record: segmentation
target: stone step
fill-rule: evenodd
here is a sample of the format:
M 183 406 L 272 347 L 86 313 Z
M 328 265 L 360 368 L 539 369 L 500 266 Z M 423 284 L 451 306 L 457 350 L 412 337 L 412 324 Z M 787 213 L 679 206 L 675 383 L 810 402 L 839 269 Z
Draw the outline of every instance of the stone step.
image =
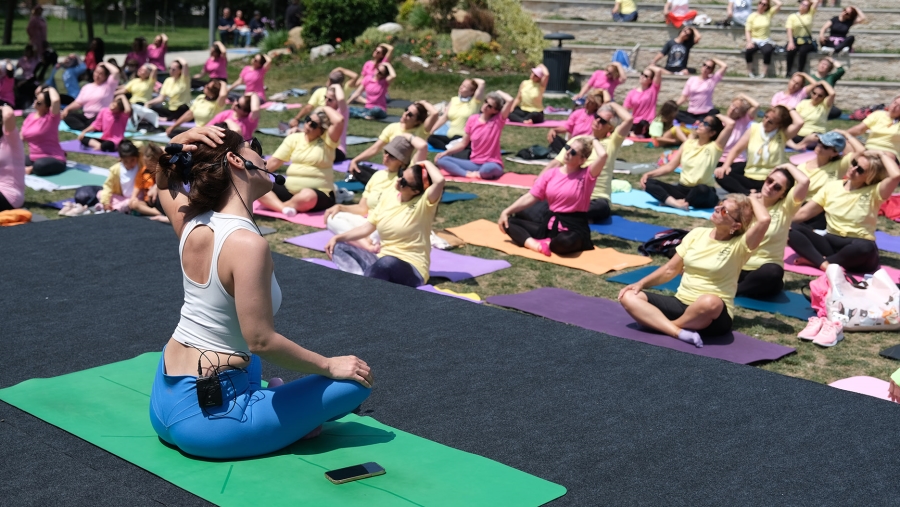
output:
M 673 27 L 658 23 L 615 23 L 617 22 L 537 19 L 536 23 L 545 33 L 562 32 L 571 34 L 581 43 L 609 44 L 611 42 L 624 45 L 633 45 L 638 42 L 645 46 L 662 46 L 666 41 L 677 35 L 678 30 Z M 895 31 L 853 29 L 857 40 L 853 47 L 859 51 L 875 53 L 893 52 L 898 49 L 897 41 L 900 36 L 900 32 Z M 745 43 L 743 29 L 706 27 L 700 30 L 702 35 L 701 45 L 707 47 L 741 49 Z M 773 28 L 771 34 L 776 44 L 786 44 L 786 33 L 784 28 Z
M 898 8 L 898 4 L 897 0 L 838 0 L 836 3 L 839 9 L 843 6 L 853 5 L 861 9 L 867 13 L 871 9 L 884 9 L 889 10 Z M 710 1 L 690 1 L 691 8 L 697 9 L 701 6 L 720 4 L 724 5 L 728 3 L 727 0 Z M 666 0 L 639 0 L 638 5 L 645 4 L 664 5 Z M 795 8 L 798 2 L 790 0 L 782 0 L 784 5 L 782 9 Z M 829 7 L 834 2 L 828 1 Z
M 610 21 L 614 1 L 578 0 L 551 1 L 547 0 L 522 0 L 522 7 L 540 18 L 567 19 L 578 19 L 590 21 Z M 900 30 L 900 8 L 890 10 L 877 10 L 865 11 L 869 21 L 863 25 L 858 25 L 853 29 L 880 30 Z M 663 4 L 648 4 L 642 3 L 637 5 L 639 10 L 639 23 L 664 23 Z M 726 11 L 726 4 L 692 4 L 697 11 L 706 14 L 716 23 L 725 19 Z M 816 34 L 827 21 L 841 13 L 842 8 L 819 8 L 814 19 L 812 28 Z M 774 17 L 773 26 L 784 27 L 787 18 L 797 10 L 784 8 Z M 894 6 L 900 7 L 900 2 Z
M 897 70 L 900 66 L 900 54 L 871 54 L 857 53 L 849 56 L 841 55 L 835 58 L 847 71 L 842 83 L 849 79 L 860 80 L 891 81 L 899 78 Z M 617 49 L 631 50 L 631 47 L 600 45 L 570 44 L 564 47 L 572 50 L 571 72 L 589 73 L 606 66 L 611 60 L 612 53 Z M 739 50 L 726 50 L 708 49 L 698 46 L 691 50 L 690 66 L 698 68 L 706 58 L 717 58 L 729 64 L 728 72 L 743 73 L 746 67 L 743 52 Z M 636 69 L 641 69 L 650 64 L 658 52 L 659 47 L 641 47 L 636 61 L 631 64 Z M 778 53 L 773 56 L 773 62 L 770 68 L 770 76 L 784 76 L 786 71 L 785 53 Z M 809 67 L 814 69 L 823 55 L 811 54 L 809 60 Z M 759 72 L 759 59 L 756 58 L 755 73 Z

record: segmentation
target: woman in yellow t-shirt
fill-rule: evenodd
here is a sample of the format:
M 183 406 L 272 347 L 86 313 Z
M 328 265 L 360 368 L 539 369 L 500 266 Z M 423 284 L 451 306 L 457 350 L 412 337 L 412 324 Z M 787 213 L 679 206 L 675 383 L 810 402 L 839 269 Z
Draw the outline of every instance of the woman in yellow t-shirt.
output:
M 155 65 L 148 63 L 141 66 L 137 69 L 136 76 L 124 85 L 119 86 L 116 92 L 117 95 L 124 94 L 130 94 L 129 99 L 129 103 L 134 104 L 143 105 L 148 103 L 153 99 L 154 87 L 157 80 L 157 69 Z
M 761 122 L 752 124 L 729 153 L 724 163 L 715 170 L 715 179 L 720 186 L 729 192 L 749 195 L 751 190 L 760 191 L 766 178 L 772 169 L 787 162 L 785 150 L 787 141 L 795 136 L 803 126 L 804 121 L 795 110 L 789 110 L 779 104 L 768 111 Z M 733 166 L 735 159 L 746 151 L 747 160 L 743 169 L 738 165 Z
M 842 130 L 835 130 L 824 134 L 817 135 L 818 141 L 814 149 L 816 157 L 798 164 L 798 168 L 809 178 L 810 182 L 807 196 L 815 196 L 827 182 L 843 179 L 846 174 L 855 155 L 863 153 L 866 149 L 859 140 Z M 816 230 L 824 230 L 827 226 L 824 212 L 812 217 L 804 222 Z
M 766 179 L 761 192 L 763 203 L 767 209 L 771 220 L 763 240 L 743 267 L 739 277 L 736 295 L 758 299 L 767 299 L 778 295 L 784 288 L 783 280 L 784 272 L 783 264 L 784 252 L 793 217 L 800 208 L 807 195 L 809 184 L 809 178 L 793 164 L 788 163 L 774 169 Z
M 144 105 L 158 113 L 160 117 L 169 120 L 175 120 L 188 111 L 191 100 L 190 74 L 187 62 L 181 58 L 177 58 L 169 65 L 169 77 L 164 80 L 158 96 Z M 166 100 L 167 104 L 164 108 L 162 104 Z
M 741 269 L 762 240 L 770 223 L 770 217 L 763 203 L 761 193 L 749 197 L 738 194 L 729 194 L 716 208 L 710 219 L 713 227 L 698 227 L 689 232 L 676 249 L 676 254 L 665 264 L 638 282 L 627 286 L 619 292 L 618 299 L 627 312 L 641 325 L 699 347 L 703 346 L 702 337 L 722 336 L 732 330 L 733 304 Z M 644 289 L 668 282 L 679 275 L 683 275 L 675 297 L 646 292 Z
M 485 96 L 485 83 L 483 79 L 474 78 L 464 80 L 458 89 L 458 96 L 452 98 L 449 103 L 439 115 L 436 122 L 430 131 L 430 135 L 427 140 L 432 147 L 441 150 L 446 149 L 447 144 L 454 140 L 459 139 L 464 135 L 465 124 L 469 117 L 479 112 Z M 448 128 L 445 134 L 438 135 L 436 132 L 449 122 Z
M 612 12 L 612 19 L 616 22 L 634 22 L 638 20 L 638 12 L 635 0 L 616 0 Z
M 431 244 L 430 240 L 432 224 L 443 192 L 444 180 L 439 169 L 430 162 L 424 161 L 405 169 L 395 183 L 396 193 L 382 197 L 376 209 L 369 213 L 366 223 L 352 230 L 333 237 L 326 246 L 326 252 L 341 270 L 412 287 L 423 285 L 429 278 Z M 355 245 L 351 243 L 371 236 L 373 232 L 378 232 L 380 244 L 363 243 Z
M 316 109 L 305 121 L 304 130 L 287 136 L 266 164 L 267 171 L 275 171 L 282 167 L 285 162 L 290 162 L 284 185 L 274 184 L 273 190 L 259 199 L 260 204 L 271 210 L 281 212 L 289 217 L 295 216 L 299 212 L 315 212 L 327 209 L 335 205 L 333 166 L 335 154 L 342 133 L 344 118 L 341 113 L 332 108 L 326 106 Z
M 868 132 L 868 138 L 866 142 L 866 149 L 871 150 L 887 151 L 895 156 L 900 156 L 900 96 L 896 96 L 885 110 L 873 112 L 864 120 L 852 128 L 848 129 L 848 133 L 852 136 L 858 136 Z
M 421 100 L 409 105 L 406 109 L 399 122 L 389 124 L 383 129 L 376 142 L 351 160 L 349 167 L 349 174 L 355 176 L 360 182 L 366 183 L 369 177 L 374 174 L 374 170 L 368 169 L 362 171 L 358 164 L 367 161 L 378 153 L 395 137 L 402 134 L 410 134 L 423 139 L 427 139 L 427 134 L 433 127 L 438 117 L 438 111 L 433 105 L 426 101 Z
M 745 60 L 747 64 L 747 72 L 751 78 L 757 77 L 762 78 L 768 75 L 769 67 L 775 47 L 770 38 L 771 24 L 772 18 L 781 8 L 783 4 L 780 0 L 759 0 L 757 10 L 748 16 L 745 26 Z M 755 52 L 761 52 L 763 57 L 763 64 L 762 71 L 758 76 L 754 75 L 752 64 Z
M 814 145 L 818 140 L 818 135 L 826 132 L 829 113 L 833 106 L 836 95 L 834 89 L 826 81 L 821 81 L 810 89 L 810 98 L 802 100 L 795 108 L 797 112 L 804 120 L 804 124 L 795 137 L 786 143 L 787 147 L 799 151 L 805 151 L 810 145 Z
M 549 80 L 549 70 L 542 63 L 536 67 L 531 69 L 531 74 L 529 79 L 521 82 L 518 92 L 513 103 L 513 110 L 509 117 L 509 121 L 518 123 L 533 124 L 543 123 L 544 119 L 542 99 Z
M 862 273 L 872 273 L 879 268 L 879 256 L 874 234 L 876 228 L 878 211 L 882 202 L 889 198 L 900 181 L 900 168 L 892 154 L 881 151 L 867 151 L 854 157 L 846 181 L 835 180 L 828 183 L 795 215 L 788 243 L 805 262 L 824 271 L 832 263 L 836 263 L 849 272 Z M 825 236 L 818 235 L 805 221 L 824 211 L 827 224 Z
M 786 20 L 787 40 L 787 72 L 786 77 L 791 78 L 794 61 L 799 55 L 797 70 L 801 72 L 805 69 L 809 53 L 815 52 L 817 48 L 813 31 L 813 19 L 821 0 L 801 0 L 799 4 L 799 11 L 790 15 Z
M 715 116 L 708 116 L 701 122 L 681 148 L 672 155 L 667 163 L 657 169 L 644 174 L 640 181 L 643 188 L 663 205 L 685 210 L 692 208 L 712 208 L 718 201 L 713 173 L 736 122 L 730 118 L 722 114 Z M 660 181 L 656 178 L 674 172 L 678 167 L 682 168 L 678 184 L 674 185 Z
M 227 98 L 227 83 L 219 80 L 213 79 L 206 84 L 203 89 L 203 94 L 194 99 L 189 109 L 175 121 L 175 123 L 166 129 L 166 133 L 170 138 L 187 130 L 186 128 L 179 128 L 185 123 L 193 121 L 197 127 L 205 126 L 212 118 L 225 109 Z

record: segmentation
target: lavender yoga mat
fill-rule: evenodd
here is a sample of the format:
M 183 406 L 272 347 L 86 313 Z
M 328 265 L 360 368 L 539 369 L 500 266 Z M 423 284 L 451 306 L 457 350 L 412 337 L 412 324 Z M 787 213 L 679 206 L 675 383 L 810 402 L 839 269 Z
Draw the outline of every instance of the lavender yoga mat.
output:
M 65 141 L 59 143 L 64 152 L 73 153 L 77 153 L 103 156 L 118 157 L 118 152 L 105 152 L 84 147 L 77 139 Z
M 437 249 L 432 249 L 431 256 L 430 276 L 447 278 L 454 282 L 487 274 L 510 267 L 508 261 L 498 260 L 490 260 L 458 254 Z M 319 251 L 324 251 L 325 246 L 334 234 L 326 230 L 286 239 L 283 241 L 294 245 Z
M 349 171 L 350 161 L 352 160 L 348 159 L 344 161 L 337 164 L 334 164 L 333 169 L 334 171 L 343 172 L 345 173 Z M 369 162 L 362 162 L 370 165 L 374 168 L 378 170 L 386 169 L 386 166 L 377 163 Z
M 877 246 L 880 250 L 892 252 L 896 253 L 900 253 L 900 236 L 894 236 L 881 231 L 876 231 L 875 234 Z
M 740 364 L 749 364 L 760 361 L 776 360 L 795 351 L 795 349 L 759 340 L 737 332 L 717 338 L 704 339 L 704 348 L 698 348 L 670 337 L 643 330 L 625 311 L 618 302 L 605 299 L 585 296 L 562 289 L 552 288 L 542 288 L 520 294 L 493 296 L 486 299 L 488 303 L 517 310 L 614 336 L 672 349 L 692 354 L 720 359 Z

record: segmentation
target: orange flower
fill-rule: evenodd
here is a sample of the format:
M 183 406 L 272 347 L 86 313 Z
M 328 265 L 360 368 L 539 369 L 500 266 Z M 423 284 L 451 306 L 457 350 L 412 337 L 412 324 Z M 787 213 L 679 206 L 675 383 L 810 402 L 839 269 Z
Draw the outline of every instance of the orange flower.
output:
M 335 39 L 337 43 L 341 43 L 342 41 L 342 39 L 338 37 L 338 38 Z

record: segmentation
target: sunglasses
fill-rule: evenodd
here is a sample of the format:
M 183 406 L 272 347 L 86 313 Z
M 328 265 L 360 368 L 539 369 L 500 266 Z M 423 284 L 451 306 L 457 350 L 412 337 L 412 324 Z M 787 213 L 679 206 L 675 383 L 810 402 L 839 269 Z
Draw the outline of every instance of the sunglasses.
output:
M 856 159 L 852 159 L 851 162 L 852 170 L 849 172 L 861 175 L 863 175 L 866 171 L 866 170 L 862 168 L 859 164 Z
M 818 98 L 817 97 L 823 98 L 826 96 L 823 94 L 814 92 L 810 95 L 814 98 Z
M 707 68 L 712 69 L 716 66 L 708 64 L 705 63 L 701 66 L 704 68 Z
M 642 74 L 642 77 L 650 79 L 654 78 L 653 77 L 653 75 Z
M 601 125 L 605 125 L 609 123 L 609 120 L 607 120 L 602 117 L 598 114 L 595 114 L 593 118 L 596 121 Z
M 499 110 L 499 108 L 495 105 L 489 102 L 485 102 L 485 106 L 493 110 Z
M 569 155 L 574 157 L 578 154 L 577 150 L 576 150 L 569 145 L 567 144 L 565 145 L 564 146 L 564 151 L 569 154 Z
M 729 217 L 732 221 L 736 221 L 736 220 L 729 212 L 725 206 L 721 201 L 715 208 L 714 206 L 714 210 L 723 214 Z
M 412 112 L 408 110 L 404 112 L 404 116 L 413 117 L 417 114 L 413 112 Z
M 36 106 L 41 106 L 45 105 L 44 102 L 40 101 L 35 101 L 34 104 Z
M 766 185 L 770 185 L 776 192 L 780 192 L 784 187 L 779 183 L 775 182 L 772 178 L 768 178 L 764 181 Z
M 312 119 L 310 116 L 307 116 L 304 121 L 307 124 L 311 126 L 311 128 L 315 129 L 319 129 L 320 128 L 320 124 Z
M 702 121 L 697 125 L 702 126 L 703 126 L 707 128 L 711 128 L 711 124 L 707 121 L 703 120 L 705 121 Z
M 261 157 L 263 156 L 262 153 L 263 153 L 261 144 L 259 140 L 255 137 L 244 141 L 249 144 L 249 148 L 254 152 Z

